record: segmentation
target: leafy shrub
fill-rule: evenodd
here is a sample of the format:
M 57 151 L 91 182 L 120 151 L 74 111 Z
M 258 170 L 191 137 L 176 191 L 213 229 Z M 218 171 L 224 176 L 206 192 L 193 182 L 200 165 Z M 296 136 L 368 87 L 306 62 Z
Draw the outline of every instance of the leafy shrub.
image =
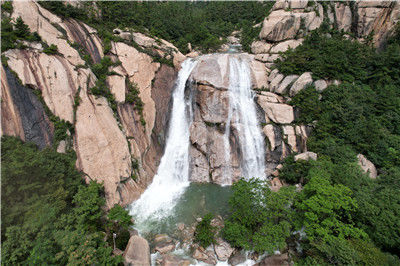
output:
M 280 170 L 280 174 L 279 177 L 283 180 L 290 184 L 293 184 L 300 183 L 304 184 L 308 182 L 308 172 L 312 165 L 312 160 L 309 161 L 303 160 L 294 161 L 294 155 L 291 155 L 286 158 L 283 164 L 283 168 Z
M 212 244 L 215 243 L 215 230 L 213 226 L 211 226 L 211 222 L 213 218 L 213 216 L 211 213 L 207 213 L 197 225 L 195 230 L 194 237 L 194 241 L 198 243 L 204 248 L 206 248 Z
M 282 59 L 277 59 L 275 63 L 280 72 L 286 75 L 293 74 L 301 74 L 305 72 L 312 72 L 315 79 L 336 79 L 344 81 L 352 82 L 356 80 L 366 80 L 368 76 L 367 68 L 372 60 L 373 50 L 369 47 L 358 42 L 345 39 L 341 34 L 335 34 L 330 38 L 324 33 L 319 31 L 315 31 L 305 38 L 304 43 L 294 49 L 290 49 L 282 54 Z
M 102 232 L 104 226 L 101 219 L 105 214 L 101 207 L 105 204 L 103 186 L 92 181 L 89 185 L 83 184 L 81 174 L 75 169 L 75 156 L 71 154 L 62 154 L 48 148 L 40 151 L 33 143 L 25 143 L 13 137 L 4 136 L 1 140 L 2 164 L 1 172 L 2 228 L 1 232 L 2 240 L 2 263 L 6 265 L 68 265 L 117 265 L 122 262 L 122 256 L 112 256 L 112 248 L 103 241 L 104 236 Z
M 254 250 L 261 253 L 265 252 L 271 253 L 278 249 L 283 251 L 287 246 L 286 242 L 290 235 L 291 229 L 293 225 L 293 212 L 290 206 L 295 196 L 293 187 L 283 187 L 277 192 L 272 192 L 264 181 L 253 179 L 246 181 L 242 179 L 232 186 L 233 193 L 229 201 L 231 214 L 225 222 L 225 226 L 223 230 L 223 236 L 232 246 L 243 248 L 247 250 Z
M 319 116 L 322 111 L 319 96 L 320 98 L 320 94 L 318 93 L 313 85 L 309 85 L 294 96 L 290 102 L 290 104 L 299 108 L 300 110 L 300 115 L 296 122 L 308 124 L 314 121 L 319 119 Z
M 49 46 L 44 48 L 43 51 L 45 53 L 49 55 L 54 55 L 58 54 L 58 47 L 56 45 L 52 44 Z

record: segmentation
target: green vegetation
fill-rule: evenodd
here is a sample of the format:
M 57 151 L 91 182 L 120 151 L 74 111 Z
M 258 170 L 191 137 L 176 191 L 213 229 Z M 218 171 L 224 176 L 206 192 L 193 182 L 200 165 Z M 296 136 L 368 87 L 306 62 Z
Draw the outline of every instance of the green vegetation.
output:
M 130 82 L 128 78 L 126 78 L 125 82 L 127 89 L 127 91 L 125 97 L 125 102 L 131 104 L 133 104 L 134 110 L 138 111 L 138 112 L 140 116 L 140 120 L 143 127 L 144 127 L 146 123 L 144 119 L 143 112 L 143 102 L 140 97 L 139 94 L 139 89 L 136 83 L 134 83 Z
M 45 53 L 49 55 L 54 55 L 58 54 L 58 47 L 56 45 L 52 44 L 49 46 L 44 48 L 43 51 Z
M 208 2 L 204 1 L 186 2 L 125 2 L 121 1 L 96 3 L 102 18 L 95 17 L 93 7 L 90 3 L 85 3 L 81 9 L 53 1 L 39 3 L 44 7 L 57 14 L 64 17 L 71 17 L 79 19 L 98 29 L 103 38 L 111 33 L 114 28 L 123 28 L 127 27 L 142 32 L 170 41 L 183 53 L 188 52 L 187 44 L 191 42 L 192 46 L 205 52 L 214 51 L 223 43 L 225 38 L 235 30 L 243 29 L 243 44 L 246 51 L 252 39 L 259 33 L 259 29 L 252 29 L 251 26 L 262 21 L 272 6 L 274 2 Z
M 13 137 L 2 137 L 1 149 L 2 155 L 1 159 L 2 189 L 1 199 L 2 203 L 1 213 L 2 217 L 2 265 L 18 265 L 22 264 L 35 265 L 46 265 L 50 264 L 67 265 L 117 265 L 122 262 L 122 256 L 112 256 L 112 247 L 103 241 L 104 233 L 109 230 L 104 222 L 106 215 L 102 207 L 105 203 L 102 185 L 92 182 L 88 185 L 83 184 L 81 175 L 75 168 L 75 159 L 73 154 L 61 154 L 49 149 L 39 151 L 34 144 L 25 143 Z M 111 218 L 119 220 L 121 215 Z M 122 220 L 122 224 L 127 225 L 126 221 Z
M 215 229 L 211 224 L 212 219 L 214 218 L 212 214 L 208 212 L 197 225 L 195 230 L 194 237 L 194 242 L 196 242 L 200 244 L 203 248 L 206 248 L 211 245 L 215 243 Z
M 2 13 L 1 28 L 1 51 L 3 52 L 9 49 L 20 48 L 25 48 L 21 41 L 36 42 L 41 42 L 40 36 L 35 32 L 31 33 L 28 26 L 24 23 L 20 16 L 14 21 L 9 17 L 3 14 Z M 2 7 L 8 3 L 12 3 L 10 2 L 5 2 Z
M 297 213 L 295 221 L 296 228 L 303 228 L 307 236 L 299 241 L 305 251 L 296 258 L 299 265 L 331 264 L 372 265 L 396 265 L 400 263 L 396 255 L 400 254 L 400 222 L 398 218 L 400 214 L 400 152 L 400 30 L 396 34 L 379 53 L 368 45 L 347 40 L 338 33 L 332 33 L 332 37 L 328 37 L 324 32 L 316 31 L 306 38 L 304 44 L 283 54 L 283 60 L 277 62 L 278 69 L 286 74 L 300 74 L 306 71 L 312 71 L 315 78 L 336 79 L 343 81 L 340 86 L 332 85 L 319 94 L 311 85 L 292 98 L 291 104 L 300 110 L 300 116 L 297 122 L 315 124 L 307 145 L 309 150 L 317 152 L 319 157 L 317 161 L 294 161 L 292 157 L 287 158 L 280 176 L 289 183 L 302 183 L 305 187 L 299 194 L 293 206 Z M 375 180 L 361 172 L 356 160 L 357 153 L 363 154 L 374 163 L 378 170 L 378 176 Z
M 223 230 L 223 237 L 227 240 L 235 247 L 239 247 L 248 250 L 254 250 L 261 253 L 264 252 L 273 253 L 274 250 L 282 250 L 286 249 L 287 245 L 286 241 L 290 234 L 293 224 L 293 211 L 290 207 L 294 199 L 294 187 L 286 187 L 282 188 L 277 192 L 272 192 L 264 181 L 253 179 L 246 181 L 242 179 L 232 186 L 233 194 L 229 200 L 231 211 L 231 215 L 225 222 L 225 226 Z
M 133 225 L 132 218 L 129 214 L 121 205 L 116 205 L 112 208 L 111 208 L 107 216 L 108 223 L 107 226 L 107 231 L 108 242 L 111 247 L 113 244 L 113 234 L 115 233 L 117 237 L 115 241 L 116 243 L 116 247 L 121 250 L 124 250 L 126 247 L 130 237 L 129 227 Z

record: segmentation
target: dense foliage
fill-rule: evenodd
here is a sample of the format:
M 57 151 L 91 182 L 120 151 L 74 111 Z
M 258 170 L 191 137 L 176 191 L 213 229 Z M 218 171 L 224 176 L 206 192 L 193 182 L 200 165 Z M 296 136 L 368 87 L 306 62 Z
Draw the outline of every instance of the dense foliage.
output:
M 194 235 L 194 242 L 196 242 L 200 244 L 203 248 L 206 248 L 212 244 L 215 243 L 215 236 L 216 230 L 211 224 L 211 222 L 214 217 L 211 213 L 207 213 L 202 219 L 196 226 L 195 232 Z
M 13 137 L 2 137 L 1 150 L 1 172 L 2 180 L 1 184 L 2 216 L 2 265 L 18 265 L 22 264 L 37 265 L 57 264 L 62 265 L 92 264 L 97 265 L 116 265 L 122 262 L 122 256 L 112 256 L 112 247 L 103 241 L 105 232 L 112 231 L 124 231 L 120 228 L 127 228 L 131 223 L 125 210 L 119 207 L 114 207 L 107 218 L 102 207 L 105 203 L 102 185 L 92 182 L 88 185 L 83 184 L 81 174 L 75 169 L 75 159 L 73 154 L 60 154 L 49 148 L 39 151 L 34 144 L 25 143 Z
M 278 192 L 272 192 L 268 187 L 265 182 L 259 180 L 253 179 L 246 181 L 242 179 L 232 186 L 233 194 L 229 201 L 231 210 L 231 214 L 229 218 L 225 223 L 223 231 L 223 235 L 233 246 L 243 248 L 247 250 L 254 250 L 258 252 L 266 252 L 271 253 L 276 250 L 282 250 L 287 247 L 286 240 L 290 235 L 291 230 L 293 226 L 293 211 L 290 207 L 294 198 L 294 187 L 284 187 Z
M 55 13 L 64 17 L 75 17 L 97 28 L 101 32 L 110 32 L 115 28 L 132 28 L 169 41 L 176 45 L 183 53 L 188 52 L 188 43 L 206 52 L 215 50 L 224 42 L 223 38 L 235 31 L 243 28 L 243 47 L 248 47 L 254 37 L 259 33 L 259 29 L 252 30 L 252 25 L 262 21 L 272 6 L 274 2 L 220 2 L 210 1 L 176 2 L 167 1 L 147 2 L 101 1 L 96 3 L 100 17 L 92 15 L 95 11 L 89 2 L 81 9 L 63 5 L 61 2 L 49 1 L 40 4 Z
M 290 183 L 302 183 L 304 188 L 294 205 L 300 215 L 296 219 L 297 226 L 303 226 L 307 237 L 300 242 L 305 251 L 300 257 L 299 263 L 310 264 L 328 263 L 333 264 L 392 265 L 400 263 L 397 258 L 387 253 L 400 255 L 400 192 L 400 110 L 400 30 L 387 43 L 383 50 L 378 52 L 368 45 L 348 40 L 338 33 L 331 36 L 317 30 L 300 46 L 283 54 L 283 60 L 277 62 L 278 67 L 284 74 L 300 74 L 305 71 L 312 71 L 315 78 L 338 79 L 343 82 L 338 86 L 332 85 L 319 94 L 312 85 L 297 94 L 290 103 L 301 111 L 297 122 L 313 124 L 314 128 L 307 144 L 308 149 L 318 153 L 319 157 L 318 161 L 302 162 L 295 162 L 291 156 L 286 161 L 281 173 L 283 179 Z M 378 179 L 372 179 L 362 173 L 356 162 L 357 153 L 363 154 L 374 163 L 378 170 Z

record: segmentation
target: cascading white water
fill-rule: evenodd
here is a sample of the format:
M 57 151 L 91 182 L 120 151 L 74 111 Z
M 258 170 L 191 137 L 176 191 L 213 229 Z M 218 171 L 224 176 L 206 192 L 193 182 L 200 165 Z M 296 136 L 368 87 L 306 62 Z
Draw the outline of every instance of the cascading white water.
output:
M 250 69 L 246 60 L 235 56 L 231 56 L 229 62 L 229 95 L 230 109 L 228 115 L 228 119 L 226 123 L 224 140 L 225 146 L 225 156 L 229 164 L 230 154 L 229 139 L 231 125 L 238 131 L 239 141 L 242 157 L 241 168 L 242 176 L 247 179 L 253 177 L 261 179 L 265 179 L 265 163 L 264 142 L 258 122 L 254 100 L 254 94 L 251 88 L 251 78 Z M 229 177 L 224 179 L 230 184 L 231 180 Z
M 151 185 L 146 190 L 137 201 L 130 206 L 130 214 L 136 218 L 136 225 L 140 227 L 140 223 L 142 223 L 149 219 L 152 220 L 159 220 L 167 216 L 175 206 L 175 202 L 185 190 L 189 183 L 188 177 L 189 171 L 189 128 L 192 118 L 191 103 L 191 99 L 185 99 L 185 86 L 189 76 L 196 64 L 196 60 L 188 59 L 183 63 L 177 79 L 172 97 L 173 103 L 166 145 L 164 154 L 161 159 L 160 165 Z

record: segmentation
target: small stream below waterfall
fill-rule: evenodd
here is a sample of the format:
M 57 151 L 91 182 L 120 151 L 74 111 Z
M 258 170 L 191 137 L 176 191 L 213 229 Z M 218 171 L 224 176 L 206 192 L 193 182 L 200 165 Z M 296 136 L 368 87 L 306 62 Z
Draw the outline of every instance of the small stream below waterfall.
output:
M 217 216 L 226 217 L 229 211 L 228 200 L 231 194 L 231 186 L 221 186 L 214 184 L 196 184 L 189 181 L 189 156 L 190 135 L 189 128 L 193 120 L 192 92 L 187 93 L 187 87 L 192 72 L 202 57 L 194 59 L 188 59 L 183 63 L 178 75 L 172 97 L 172 106 L 165 150 L 152 183 L 136 202 L 132 203 L 129 209 L 131 214 L 135 220 L 135 227 L 144 238 L 151 239 L 154 235 L 165 233 L 173 236 L 179 222 L 188 225 L 195 224 L 196 218 L 201 217 L 210 212 Z M 225 132 L 224 137 L 225 161 L 230 169 L 225 169 L 225 175 L 224 185 L 232 185 L 232 178 L 229 163 L 231 162 L 229 140 L 232 126 L 237 132 L 242 156 L 240 166 L 242 175 L 246 178 L 254 177 L 265 178 L 265 165 L 264 142 L 261 132 L 260 124 L 257 118 L 253 92 L 251 88 L 251 76 L 248 57 L 237 54 L 230 54 L 228 67 L 229 75 L 229 114 L 225 124 Z M 186 251 L 182 250 L 175 251 L 187 257 Z M 227 265 L 225 261 L 219 265 Z M 250 261 L 244 265 L 251 265 Z

